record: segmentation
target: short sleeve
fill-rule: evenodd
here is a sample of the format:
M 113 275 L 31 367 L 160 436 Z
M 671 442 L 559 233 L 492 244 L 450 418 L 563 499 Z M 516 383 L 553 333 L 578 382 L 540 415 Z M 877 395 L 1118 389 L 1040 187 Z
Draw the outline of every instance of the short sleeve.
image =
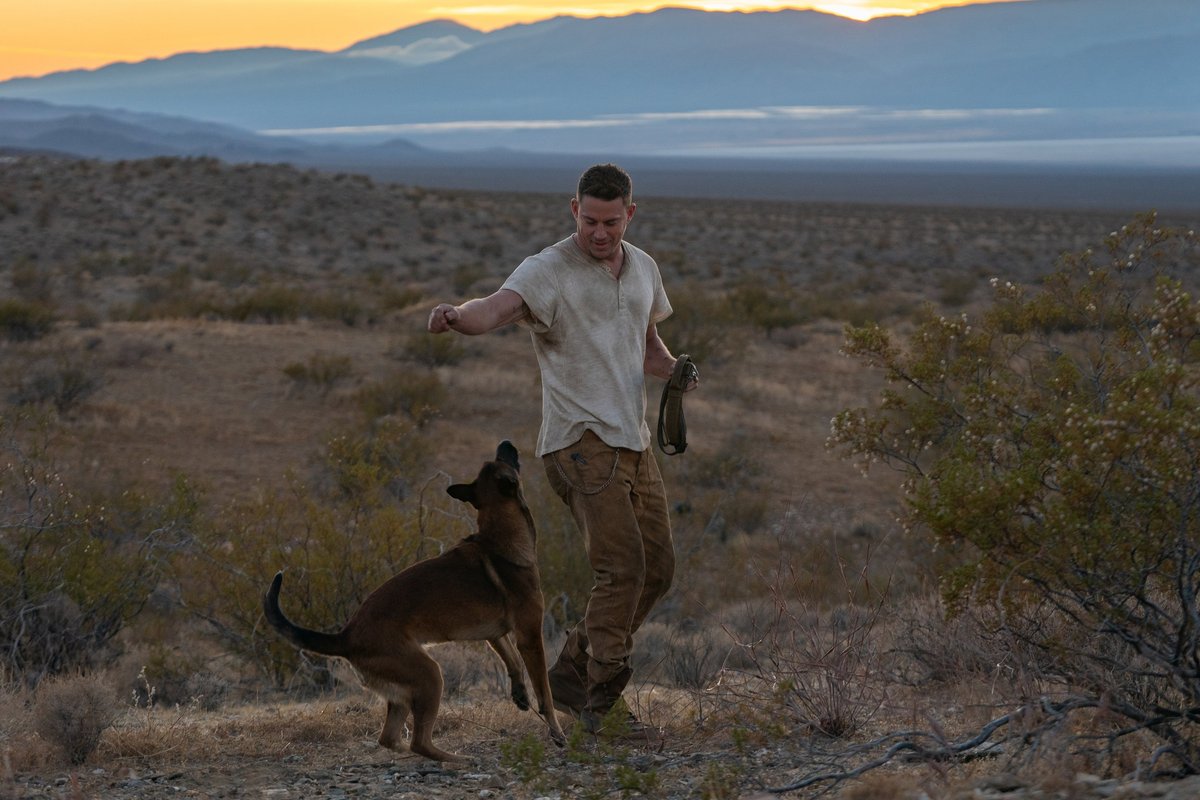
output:
M 653 269 L 654 280 L 653 297 L 650 316 L 651 322 L 656 324 L 668 318 L 674 311 L 666 293 L 657 264 L 650 258 Z
M 560 305 L 556 273 L 548 259 L 543 258 L 539 255 L 526 258 L 500 287 L 519 294 L 531 312 L 528 317 L 518 320 L 518 324 L 538 332 L 543 332 L 553 327 L 557 319 Z

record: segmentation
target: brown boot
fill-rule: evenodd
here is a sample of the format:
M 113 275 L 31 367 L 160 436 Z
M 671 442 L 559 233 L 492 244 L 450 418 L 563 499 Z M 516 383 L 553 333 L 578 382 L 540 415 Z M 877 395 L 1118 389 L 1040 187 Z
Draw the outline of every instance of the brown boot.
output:
M 569 714 L 578 719 L 583 713 L 587 703 L 587 693 L 583 673 L 563 654 L 548 672 L 548 679 L 554 706 L 559 711 Z
M 662 731 L 656 727 L 645 725 L 635 716 L 621 697 L 621 692 L 632 676 L 632 670 L 627 666 L 607 682 L 590 686 L 587 695 L 588 702 L 580 717 L 581 724 L 587 732 L 609 740 L 654 747 L 660 747 L 662 743 Z

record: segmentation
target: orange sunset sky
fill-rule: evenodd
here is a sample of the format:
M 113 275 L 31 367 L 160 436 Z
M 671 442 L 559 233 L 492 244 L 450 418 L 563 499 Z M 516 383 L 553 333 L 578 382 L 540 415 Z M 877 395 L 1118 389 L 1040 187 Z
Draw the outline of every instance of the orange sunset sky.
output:
M 0 0 L 0 80 L 17 76 L 35 76 L 66 69 L 93 68 L 117 61 L 136 61 L 188 51 L 202 51 L 268 45 L 336 51 L 357 41 L 430 19 L 449 18 L 482 30 L 564 14 L 585 17 L 619 15 L 671 5 L 718 10 L 752 10 L 802 6 L 861 20 L 889 14 L 909 14 L 949 5 L 968 5 L 982 0 L 833 0 L 797 4 L 793 2 L 740 3 L 735 0 L 703 0 L 669 3 L 638 0 L 580 0 L 568 6 L 553 0 L 443 0 Z

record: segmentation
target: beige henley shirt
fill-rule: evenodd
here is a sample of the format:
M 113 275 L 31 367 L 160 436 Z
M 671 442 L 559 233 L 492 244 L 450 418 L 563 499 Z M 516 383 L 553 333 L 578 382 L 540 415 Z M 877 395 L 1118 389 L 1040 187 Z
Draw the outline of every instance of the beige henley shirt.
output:
M 542 422 L 537 447 L 538 457 L 572 445 L 589 429 L 610 446 L 642 451 L 651 445 L 647 423 L 644 369 L 647 328 L 672 314 L 656 262 L 642 250 L 623 241 L 624 263 L 619 278 L 614 278 L 603 263 L 589 256 L 569 237 L 524 260 L 502 286 L 520 295 L 531 312 L 517 323 L 530 330 L 542 378 Z

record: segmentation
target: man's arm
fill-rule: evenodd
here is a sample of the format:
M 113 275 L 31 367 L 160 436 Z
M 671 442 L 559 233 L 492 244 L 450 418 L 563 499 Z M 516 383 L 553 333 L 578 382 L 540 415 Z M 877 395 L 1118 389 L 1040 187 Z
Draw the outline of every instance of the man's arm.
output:
M 673 356 L 659 335 L 655 323 L 651 323 L 647 329 L 646 340 L 646 352 L 644 364 L 644 373 L 669 381 L 674 370 L 677 359 Z M 685 385 L 684 391 L 691 391 L 699 385 L 699 377 Z
M 483 334 L 516 321 L 529 312 L 522 297 L 512 290 L 501 289 L 487 297 L 474 299 L 457 306 L 446 303 L 440 304 L 432 310 L 427 325 L 428 331 L 435 334 L 452 330 L 469 335 Z

